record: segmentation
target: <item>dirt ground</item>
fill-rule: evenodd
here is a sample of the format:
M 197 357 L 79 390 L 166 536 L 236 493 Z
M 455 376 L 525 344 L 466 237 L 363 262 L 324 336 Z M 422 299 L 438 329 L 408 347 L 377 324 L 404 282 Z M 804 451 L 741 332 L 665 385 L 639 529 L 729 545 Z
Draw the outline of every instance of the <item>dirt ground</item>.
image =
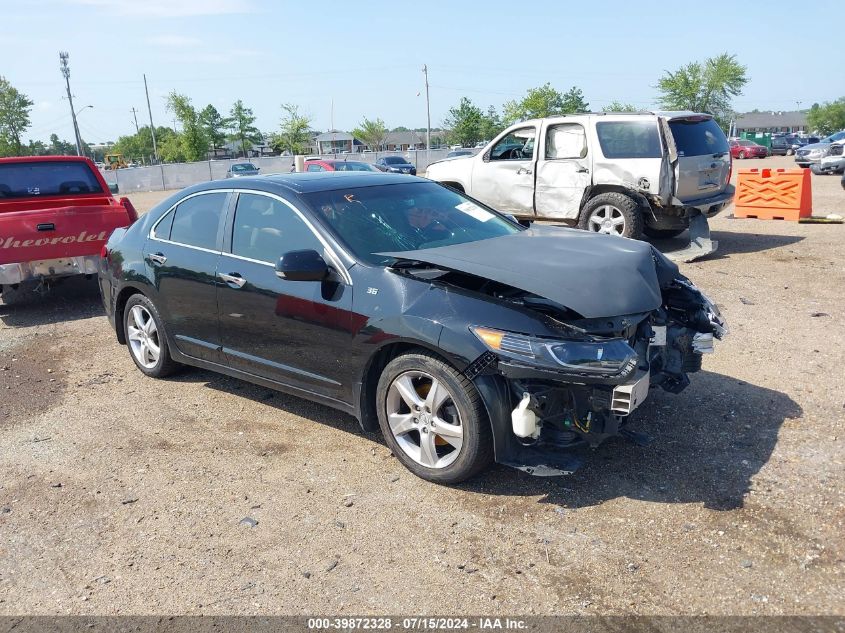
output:
M 0 309 L 0 614 L 465 614 L 845 614 L 845 389 L 845 226 L 731 219 L 729 208 L 711 223 L 721 248 L 715 257 L 681 268 L 720 305 L 733 331 L 679 396 L 656 390 L 635 415 L 635 427 L 655 438 L 647 448 L 613 439 L 595 450 L 586 466 L 569 478 L 541 479 L 498 466 L 464 486 L 449 488 L 425 483 L 403 469 L 378 436 L 362 433 L 353 418 L 312 403 L 204 371 L 190 370 L 168 381 L 145 378 L 114 339 L 92 284 L 73 282 L 34 305 Z M 816 212 L 845 212 L 845 195 L 837 177 L 812 177 Z M 736 162 L 735 167 L 791 166 L 791 158 Z M 140 194 L 131 197 L 144 211 L 164 195 Z

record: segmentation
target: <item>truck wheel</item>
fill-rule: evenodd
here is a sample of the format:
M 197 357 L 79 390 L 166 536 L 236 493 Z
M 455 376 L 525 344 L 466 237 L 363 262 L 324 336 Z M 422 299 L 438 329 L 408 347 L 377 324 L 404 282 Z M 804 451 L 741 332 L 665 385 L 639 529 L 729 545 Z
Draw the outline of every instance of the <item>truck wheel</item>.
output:
M 644 221 L 641 210 L 637 202 L 629 196 L 615 192 L 600 194 L 589 200 L 582 210 L 579 221 L 579 228 L 593 232 L 621 236 L 636 239 L 642 239 Z
M 376 404 L 379 423 L 386 442 L 393 453 L 406 468 L 423 479 L 442 484 L 454 484 L 465 480 L 487 467 L 493 458 L 492 432 L 481 397 L 471 381 L 435 355 L 420 351 L 399 356 L 386 365 L 379 379 L 376 396 Z
M 9 306 L 14 305 L 19 305 L 34 297 L 34 284 L 24 282 L 24 283 L 14 285 L 3 285 L 1 297 L 5 305 Z
M 643 230 L 644 234 L 655 239 L 668 239 L 676 237 L 682 234 L 687 228 L 665 229 L 657 229 L 646 225 Z

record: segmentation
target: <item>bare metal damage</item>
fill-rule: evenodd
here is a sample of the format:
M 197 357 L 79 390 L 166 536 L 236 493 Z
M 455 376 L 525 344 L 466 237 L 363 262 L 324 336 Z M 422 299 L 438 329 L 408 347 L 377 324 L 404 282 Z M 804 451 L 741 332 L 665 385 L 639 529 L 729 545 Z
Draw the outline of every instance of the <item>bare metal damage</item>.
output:
M 0 285 L 13 285 L 43 279 L 83 274 L 88 275 L 97 274 L 98 256 L 80 256 L 67 258 L 28 262 L 4 264 L 0 266 Z

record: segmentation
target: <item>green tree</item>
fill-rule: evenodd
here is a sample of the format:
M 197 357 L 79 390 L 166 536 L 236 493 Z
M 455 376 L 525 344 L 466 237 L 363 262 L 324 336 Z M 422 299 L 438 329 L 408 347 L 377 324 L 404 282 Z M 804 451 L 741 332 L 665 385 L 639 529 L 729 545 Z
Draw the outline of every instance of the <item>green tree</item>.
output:
M 545 117 L 563 114 L 585 112 L 589 110 L 589 105 L 584 99 L 582 91 L 578 88 L 573 86 L 567 93 L 561 93 L 552 87 L 549 82 L 542 86 L 529 89 L 525 97 L 519 101 L 511 100 L 504 105 L 504 117 L 507 122 L 511 123 L 528 119 Z
M 737 62 L 736 56 L 724 53 L 701 62 L 692 62 L 673 72 L 665 71 L 663 76 L 658 80 L 657 88 L 660 94 L 660 105 L 669 110 L 686 110 L 712 114 L 723 127 L 727 126 L 733 113 L 731 106 L 732 98 L 738 96 L 748 81 L 747 68 Z
M 136 134 L 119 137 L 109 153 L 118 153 L 123 154 L 125 158 L 133 160 L 139 160 L 145 163 L 149 161 L 153 158 L 154 154 L 152 142 L 152 137 L 149 126 L 142 126 Z M 156 139 L 159 150 L 171 138 L 177 139 L 176 131 L 168 127 L 158 126 L 155 130 Z
M 609 104 L 603 107 L 602 112 L 625 113 L 631 112 L 629 113 L 639 112 L 640 109 L 631 104 L 618 101 L 614 100 Z
M 50 135 L 50 144 L 47 149 L 51 155 L 76 155 L 76 149 L 75 144 L 64 140 L 60 140 L 57 134 L 54 133 Z
M 282 104 L 282 109 L 285 113 L 282 119 L 280 132 L 272 137 L 271 144 L 277 152 L 287 151 L 294 155 L 307 153 L 310 145 L 311 137 L 309 130 L 311 122 L 307 116 L 300 114 L 298 106 L 291 104 Z
M 247 151 L 256 143 L 261 142 L 262 139 L 260 131 L 254 125 L 256 118 L 253 113 L 252 109 L 246 107 L 239 98 L 234 104 L 230 112 L 230 116 L 227 120 L 229 129 L 232 130 L 232 136 L 234 140 L 239 140 L 243 157 L 247 158 Z
M 389 130 L 392 132 L 405 132 L 410 131 L 409 128 L 403 126 L 399 126 Z M 425 127 L 424 129 L 423 127 L 422 131 L 426 131 Z M 416 131 L 421 131 L 419 130 L 413 130 Z
M 470 99 L 463 97 L 458 106 L 451 108 L 444 123 L 450 130 L 448 135 L 449 141 L 465 146 L 470 146 L 482 139 L 483 112 Z
M 494 106 L 490 105 L 486 114 L 482 115 L 480 131 L 481 140 L 489 141 L 505 128 L 499 115 Z
M 378 152 L 385 143 L 388 131 L 380 117 L 373 120 L 364 118 L 357 128 L 354 129 L 352 133 L 354 137 L 359 139 L 369 146 L 369 148 Z
M 842 97 L 832 102 L 826 102 L 822 105 L 814 104 L 807 113 L 808 126 L 810 130 L 824 135 L 828 135 L 840 130 L 845 129 L 845 97 Z
M 29 116 L 33 101 L 13 87 L 4 77 L 0 75 L 0 156 L 21 155 L 22 151 L 21 135 L 30 125 Z
M 187 96 L 172 91 L 169 95 L 167 101 L 167 109 L 173 112 L 182 126 L 182 131 L 178 136 L 177 142 L 180 147 L 178 152 L 172 151 L 168 153 L 172 156 L 179 155 L 183 161 L 199 161 L 207 158 L 209 141 L 199 119 L 199 115 Z M 164 158 L 164 150 L 161 154 Z
M 228 122 L 213 105 L 209 104 L 199 113 L 199 120 L 212 149 L 221 147 L 225 143 L 226 137 L 224 130 L 229 126 Z

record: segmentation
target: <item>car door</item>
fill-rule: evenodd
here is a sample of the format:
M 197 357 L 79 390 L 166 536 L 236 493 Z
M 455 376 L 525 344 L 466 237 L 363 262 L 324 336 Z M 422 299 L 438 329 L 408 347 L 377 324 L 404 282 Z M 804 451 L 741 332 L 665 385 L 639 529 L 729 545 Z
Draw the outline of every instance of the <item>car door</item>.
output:
M 591 183 L 590 167 L 585 126 L 579 122 L 566 122 L 547 125 L 538 156 L 536 171 L 535 211 L 538 218 L 574 219 L 578 217 L 585 190 Z
M 537 129 L 535 125 L 523 125 L 512 129 L 503 134 L 481 158 L 481 162 L 475 165 L 471 179 L 471 195 L 500 211 L 524 217 L 534 215 L 534 173 Z
M 344 352 L 353 339 L 350 330 L 352 291 L 349 275 L 304 215 L 289 202 L 270 194 L 243 191 L 238 193 L 233 216 L 226 229 L 227 239 L 217 272 L 221 283 L 218 301 L 224 356 L 232 368 L 336 399 L 348 401 L 350 385 L 342 385 Z M 317 251 L 335 270 L 327 281 L 293 281 L 280 278 L 276 273 L 275 265 L 286 252 L 309 249 Z
M 164 320 L 167 329 L 178 350 L 189 356 L 214 362 L 221 360 L 217 310 L 217 268 L 222 240 L 222 226 L 230 196 L 228 191 L 207 191 L 190 195 L 180 201 L 154 225 L 144 250 L 144 257 L 157 289 L 156 306 Z

